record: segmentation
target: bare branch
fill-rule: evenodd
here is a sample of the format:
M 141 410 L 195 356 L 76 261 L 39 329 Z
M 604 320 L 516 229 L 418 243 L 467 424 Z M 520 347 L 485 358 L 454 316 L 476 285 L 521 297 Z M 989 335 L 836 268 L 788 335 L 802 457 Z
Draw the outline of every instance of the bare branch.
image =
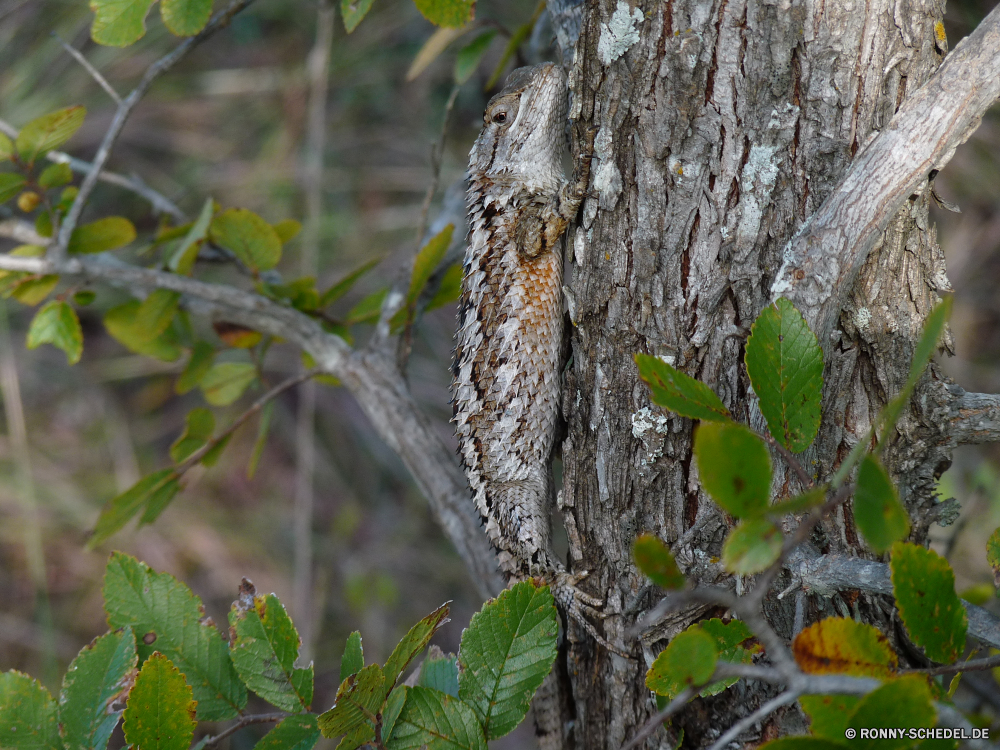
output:
M 114 172 L 102 171 L 99 175 L 98 180 L 121 187 L 131 191 L 148 201 L 156 212 L 169 214 L 181 223 L 187 221 L 186 215 L 179 209 L 175 203 L 147 185 L 137 176 L 128 177 Z M 85 174 L 91 170 L 93 164 L 71 156 L 63 151 L 48 151 L 46 156 L 50 161 L 67 164 L 74 172 Z M 0 131 L 13 139 L 17 137 L 19 130 L 4 120 L 0 118 Z
M 49 253 L 54 261 L 64 260 L 71 235 L 77 224 L 88 199 L 119 135 L 132 110 L 149 89 L 155 79 L 174 65 L 195 46 L 226 26 L 236 14 L 250 4 L 253 0 L 232 0 L 227 8 L 211 19 L 201 32 L 185 40 L 170 53 L 150 65 L 137 86 L 120 104 L 76 197 L 59 230 L 57 242 L 50 246 Z
M 202 447 L 192 453 L 177 466 L 177 473 L 182 474 L 202 460 L 205 455 L 230 436 L 241 426 L 253 416 L 261 411 L 265 405 L 286 391 L 306 381 L 320 373 L 319 368 L 314 368 L 287 379 L 271 389 L 258 399 L 232 422 L 223 432 L 207 441 Z
M 7 219 L 0 222 L 0 237 L 11 239 L 24 244 L 31 244 L 44 246 L 48 244 L 49 239 L 38 234 L 32 225 L 24 221 L 16 219 Z M 6 268 L 9 270 L 22 270 L 20 269 Z M 6 259 L 8 256 L 0 256 Z M 13 257 L 9 260 L 15 260 Z
M 843 302 L 874 243 L 908 197 L 925 185 L 931 171 L 941 169 L 978 125 L 982 115 L 1000 94 L 1000 7 L 996 8 L 949 54 L 941 66 L 919 90 L 906 99 L 885 130 L 857 155 L 843 180 L 786 246 L 783 264 L 771 288 L 772 298 L 785 297 L 795 304 L 825 347 L 842 308 Z
M 241 717 L 237 723 L 229 727 L 218 734 L 195 743 L 192 747 L 213 747 L 223 740 L 241 729 L 253 724 L 268 723 L 274 723 L 279 722 L 289 715 L 285 713 L 270 713 L 268 714 L 246 715 Z
M 839 591 L 860 590 L 866 592 L 891 596 L 893 592 L 889 566 L 882 563 L 839 555 L 828 555 L 811 558 L 800 550 L 799 554 L 792 556 L 786 566 L 794 576 L 800 580 L 804 589 L 816 594 L 827 596 Z M 1000 648 L 1000 619 L 986 610 L 963 600 L 967 612 L 969 626 L 968 633 L 985 645 Z
M 308 352 L 323 372 L 337 376 L 354 395 L 382 439 L 399 454 L 427 499 L 439 524 L 456 548 L 483 598 L 494 595 L 504 588 L 495 557 L 475 511 L 465 477 L 455 457 L 413 399 L 406 384 L 391 358 L 378 351 L 355 352 L 340 338 L 324 331 L 318 322 L 304 314 L 259 295 L 225 285 L 205 283 L 185 276 L 131 266 L 108 255 L 71 257 L 58 263 L 46 258 L 31 258 L 0 255 L 0 269 L 56 274 L 111 284 L 128 290 L 164 288 L 185 294 L 185 304 L 197 313 L 234 322 L 265 333 L 281 337 Z
M 694 696 L 694 688 L 687 687 L 680 693 L 663 709 L 652 716 L 629 742 L 620 749 L 627 750 L 641 746 L 643 742 L 653 734 L 662 723 L 675 714 Z
M 977 444 L 991 442 L 1000 442 L 1000 394 L 970 393 L 964 392 L 952 405 L 954 416 L 947 431 L 955 440 L 957 445 L 968 444 Z
M 58 40 L 67 53 L 71 55 L 91 76 L 106 92 L 116 103 L 120 107 L 124 105 L 120 96 L 117 92 L 98 70 L 77 50 L 62 39 L 57 33 L 53 32 L 53 36 Z
M 995 668 L 1000 666 L 1000 655 L 991 657 L 969 660 L 964 662 L 958 662 L 954 664 L 931 668 L 919 669 L 901 670 L 904 674 L 908 673 L 923 674 L 930 676 L 953 674 L 960 672 L 982 671 Z
M 846 500 L 854 493 L 854 485 L 842 485 L 835 494 L 822 505 L 812 510 L 800 523 L 793 534 L 785 541 L 778 559 L 758 577 L 753 590 L 747 596 L 750 606 L 759 607 L 766 596 L 774 579 L 785 566 L 785 562 L 793 552 L 806 542 L 817 524 L 829 513 Z
M 796 701 L 801 693 L 796 690 L 788 690 L 763 704 L 755 711 L 734 724 L 711 746 L 709 750 L 723 750 L 729 742 L 735 739 L 744 731 L 766 718 L 772 713 L 778 709 Z

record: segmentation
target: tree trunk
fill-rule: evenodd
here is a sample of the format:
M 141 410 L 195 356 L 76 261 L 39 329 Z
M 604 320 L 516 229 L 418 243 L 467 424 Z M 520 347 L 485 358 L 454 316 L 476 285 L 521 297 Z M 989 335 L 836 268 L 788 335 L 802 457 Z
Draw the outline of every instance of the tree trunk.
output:
M 570 563 L 589 572 L 588 590 L 606 596 L 604 629 L 610 640 L 628 644 L 627 628 L 656 601 L 632 563 L 630 547 L 637 534 L 650 530 L 672 545 L 684 572 L 697 583 L 729 584 L 739 593 L 748 582 L 731 580 L 717 563 L 725 533 L 734 523 L 701 490 L 691 452 L 693 422 L 653 407 L 632 359 L 636 351 L 654 354 L 713 387 L 737 419 L 766 431 L 741 360 L 749 326 L 768 302 L 785 245 L 838 183 L 855 154 L 888 123 L 903 100 L 932 74 L 944 57 L 943 3 L 923 0 L 761 3 L 757 0 L 669 1 L 632 8 L 623 0 L 597 0 L 584 8 L 570 114 L 597 129 L 591 196 L 567 242 L 567 295 L 572 326 L 572 358 L 564 384 L 564 413 L 569 427 L 563 449 L 563 512 L 579 534 L 581 558 Z M 867 431 L 877 411 L 902 387 L 924 318 L 949 285 L 928 212 L 930 189 L 925 188 L 906 203 L 867 259 L 832 337 L 821 341 L 826 358 L 823 424 L 815 444 L 801 459 L 815 477 L 826 478 Z M 570 622 L 567 676 L 576 720 L 569 743 L 577 748 L 619 748 L 656 709 L 644 673 L 670 637 L 708 613 L 704 607 L 676 614 L 642 637 L 641 658 L 631 662 L 602 649 Z M 884 457 L 915 523 L 912 540 L 921 543 L 937 514 L 932 483 L 946 466 L 947 448 L 937 432 L 945 384 L 932 370 L 897 429 L 908 439 L 897 441 Z M 773 688 L 749 681 L 709 699 L 697 699 L 647 747 L 673 746 L 683 728 L 685 747 L 701 747 L 774 694 Z M 890 607 L 875 597 L 848 592 L 831 597 L 799 597 L 805 624 L 830 614 L 856 614 L 896 639 Z M 855 532 L 849 504 L 813 535 L 816 549 L 872 557 Z M 779 578 L 764 607 L 772 624 L 785 639 L 793 636 L 796 597 L 776 598 L 791 579 Z M 804 726 L 794 705 L 740 739 L 763 739 Z M 775 454 L 775 492 L 794 492 L 800 487 Z

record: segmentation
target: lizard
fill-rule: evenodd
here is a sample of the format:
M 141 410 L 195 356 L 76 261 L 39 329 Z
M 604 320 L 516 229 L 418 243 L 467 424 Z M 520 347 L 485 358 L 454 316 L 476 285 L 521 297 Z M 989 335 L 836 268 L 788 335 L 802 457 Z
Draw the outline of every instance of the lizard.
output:
M 562 167 L 565 139 L 567 84 L 562 68 L 550 62 L 514 70 L 486 107 L 483 128 L 470 153 L 468 198 L 469 228 L 463 274 L 453 370 L 452 401 L 460 456 L 489 539 L 497 551 L 501 569 L 511 580 L 537 577 L 549 585 L 559 606 L 601 644 L 616 653 L 625 654 L 601 637 L 585 615 L 596 615 L 603 602 L 576 587 L 587 573 L 569 574 L 551 549 L 550 513 L 554 496 L 551 466 L 560 402 L 563 330 L 562 281 L 562 236 L 585 198 L 589 176 L 590 154 L 580 160 L 572 180 L 565 179 Z

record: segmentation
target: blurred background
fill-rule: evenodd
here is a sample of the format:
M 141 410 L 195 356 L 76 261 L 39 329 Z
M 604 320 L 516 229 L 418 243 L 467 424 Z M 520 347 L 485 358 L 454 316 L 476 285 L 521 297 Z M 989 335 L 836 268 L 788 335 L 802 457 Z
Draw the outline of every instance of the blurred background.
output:
M 0 301 L 0 371 L 4 411 L 0 451 L 0 670 L 18 669 L 39 677 L 54 692 L 76 650 L 106 630 L 100 591 L 107 554 L 118 548 L 188 583 L 217 623 L 223 623 L 243 575 L 261 591 L 278 593 L 308 638 L 307 649 L 317 666 L 316 707 L 332 704 L 346 635 L 360 628 L 368 661 L 383 660 L 410 625 L 446 600 L 453 600 L 452 621 L 434 641 L 450 652 L 481 599 L 399 460 L 375 435 L 351 397 L 339 388 L 317 386 L 315 432 L 306 438 L 316 450 L 312 530 L 296 529 L 294 509 L 301 440 L 296 428 L 303 390 L 279 398 L 258 472 L 248 479 L 247 465 L 256 436 L 256 420 L 239 430 L 216 467 L 189 471 L 186 488 L 153 526 L 129 527 L 92 553 L 83 549 L 102 504 L 153 470 L 169 465 L 168 447 L 183 430 L 185 413 L 204 403 L 198 390 L 179 397 L 172 390 L 183 363 L 164 363 L 131 353 L 107 335 L 100 319 L 126 296 L 102 287 L 93 305 L 79 309 L 86 341 L 82 362 L 72 368 L 52 346 L 26 351 L 23 337 L 35 311 L 12 301 Z M 195 217 L 206 197 L 255 211 L 271 222 L 305 216 L 308 55 L 316 37 L 317 5 L 306 0 L 259 0 L 157 82 L 127 123 L 108 166 L 112 171 L 136 175 Z M 456 42 L 411 82 L 405 74 L 434 29 L 408 0 L 378 0 L 356 31 L 348 36 L 337 17 L 330 59 L 318 265 L 321 290 L 369 259 L 385 259 L 340 302 L 344 310 L 395 280 L 415 252 L 422 205 L 433 176 L 430 145 L 439 139 L 453 79 Z M 0 118 L 18 128 L 37 115 L 72 104 L 87 105 L 87 122 L 65 148 L 75 156 L 90 160 L 114 113 L 114 104 L 52 34 L 81 50 L 121 94 L 128 92 L 148 65 L 176 44 L 152 9 L 145 38 L 125 50 L 97 46 L 88 39 L 92 15 L 83 0 L 0 0 Z M 943 366 L 967 390 L 1000 392 L 1000 111 L 994 108 L 936 181 L 937 191 L 963 212 L 934 211 L 956 295 L 953 321 L 958 353 Z M 942 496 L 959 499 L 964 513 L 955 526 L 934 531 L 936 543 L 956 568 L 959 589 L 992 593 L 984 541 L 1000 523 L 1000 447 L 962 448 L 941 483 Z M 408 372 L 414 395 L 450 442 L 448 383 L 455 309 L 450 305 L 428 314 L 417 328 Z M 432 220 L 447 188 L 461 178 L 488 94 L 482 89 L 505 48 L 503 34 L 494 39 L 479 70 L 459 90 L 450 116 Z M 132 193 L 101 183 L 84 220 L 114 213 L 129 217 L 147 235 L 158 227 L 147 203 Z M 475 16 L 512 32 L 533 17 L 534 0 L 479 0 Z M 972 29 L 994 4 L 969 0 L 950 4 L 946 24 L 951 46 Z M 297 351 L 279 344 L 270 348 L 264 366 L 271 386 L 301 368 Z M 520 62 L 555 59 L 543 21 Z M 281 270 L 287 279 L 299 276 L 301 235 L 287 246 Z M 314 554 L 307 576 L 295 571 L 295 552 L 308 542 Z M 251 728 L 232 737 L 231 747 L 248 748 L 264 729 Z M 247 404 L 216 410 L 218 424 L 225 425 Z M 11 201 L 0 209 L 0 220 L 19 214 Z M 524 747 L 529 735 L 514 735 L 504 746 Z M 305 602 L 293 595 L 304 586 L 311 593 Z M 358 326 L 353 332 L 363 340 L 371 326 Z

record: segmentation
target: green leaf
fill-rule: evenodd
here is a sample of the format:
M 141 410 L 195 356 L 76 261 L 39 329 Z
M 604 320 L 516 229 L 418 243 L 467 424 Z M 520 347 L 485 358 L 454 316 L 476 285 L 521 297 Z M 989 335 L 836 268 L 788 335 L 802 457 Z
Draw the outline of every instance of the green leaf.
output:
M 207 342 L 197 341 L 192 348 L 190 357 L 187 364 L 179 377 L 175 386 L 175 391 L 179 394 L 187 393 L 199 384 L 207 372 L 211 369 L 215 355 L 214 347 Z
M 20 193 L 27 181 L 23 174 L 8 172 L 2 172 L 0 175 L 0 203 L 6 202 Z
M 152 496 L 160 494 L 177 483 L 178 477 L 171 467 L 149 474 L 127 490 L 106 503 L 90 538 L 87 543 L 87 549 L 93 549 L 125 526 L 149 501 Z
M 79 306 L 86 306 L 92 304 L 96 298 L 96 293 L 90 290 L 84 290 L 74 293 L 73 298 L 74 303 Z
M 237 258 L 254 272 L 273 269 L 281 259 L 282 251 L 282 243 L 280 237 L 271 225 L 258 215 L 246 209 L 229 209 L 214 216 L 210 226 L 210 236 L 215 243 L 233 252 Z
M 432 646 L 428 655 L 422 663 L 417 681 L 417 685 L 434 689 L 455 697 L 459 697 L 459 672 L 457 656 L 453 654 L 444 655 L 436 646 Z
M 207 402 L 214 406 L 226 406 L 236 401 L 256 378 L 257 374 L 256 369 L 253 364 L 240 362 L 226 362 L 213 365 L 201 379 L 200 386 Z
M 932 727 L 936 722 L 936 712 L 926 677 L 919 675 L 908 675 L 888 683 L 865 696 L 861 699 L 848 720 L 847 726 L 855 729 L 924 728 Z M 891 750 L 911 746 L 914 742 L 906 736 L 894 739 L 863 738 L 859 731 L 857 738 L 850 741 L 850 747 L 855 750 Z
M 732 515 L 738 517 L 758 515 L 768 508 L 772 475 L 770 456 L 763 441 L 743 425 L 717 422 L 701 422 L 695 433 L 694 448 L 701 484 L 712 499 Z
M 242 599 L 235 601 L 229 615 L 229 622 L 236 636 L 231 645 L 231 657 L 237 671 L 249 689 L 280 709 L 295 713 L 310 709 L 313 695 L 313 665 L 303 668 L 294 667 L 298 658 L 301 640 L 289 616 L 276 596 L 270 593 L 266 596 L 254 595 L 250 609 Z
M 381 262 L 382 258 L 376 258 L 365 263 L 348 274 L 343 278 L 332 286 L 321 296 L 318 307 L 322 309 L 327 307 L 347 293 L 360 278 Z
M 348 312 L 345 322 L 348 325 L 373 322 L 378 320 L 383 302 L 388 292 L 388 289 L 381 289 L 365 297 Z
M 198 218 L 191 226 L 185 235 L 183 240 L 168 262 L 169 270 L 182 275 L 191 275 L 195 263 L 202 245 L 207 235 L 214 211 L 214 202 L 210 197 L 204 203 Z
M 343 22 L 347 33 L 352 33 L 369 11 L 373 3 L 373 0 L 342 0 L 340 5 Z
M 437 292 L 427 304 L 426 311 L 430 311 L 447 305 L 455 302 L 459 299 L 461 292 L 461 284 L 463 275 L 463 271 L 461 263 L 456 263 L 449 267 L 441 279 L 441 282 Z
M 119 720 L 126 696 L 136 674 L 137 656 L 133 631 L 127 626 L 121 630 L 98 637 L 80 651 L 67 669 L 59 699 L 59 728 L 66 750 L 105 750 L 110 736 Z
M 0 161 L 10 160 L 14 153 L 14 144 L 6 134 L 0 132 Z
M 885 407 L 879 419 L 881 436 L 880 447 L 887 442 L 886 438 L 895 425 L 900 415 L 910 399 L 912 393 L 935 351 L 951 312 L 953 297 L 947 297 L 938 303 L 926 318 L 923 331 L 915 349 L 907 380 L 902 389 Z
M 274 298 L 286 301 L 297 309 L 305 311 L 313 311 L 320 308 L 320 297 L 315 285 L 315 277 L 303 277 L 287 283 L 278 285 L 261 284 L 261 291 Z
M 320 733 L 316 715 L 307 713 L 288 716 L 254 745 L 254 750 L 312 750 L 320 737 Z
M 530 580 L 518 583 L 487 603 L 472 619 L 468 628 L 462 633 L 460 653 L 459 697 L 471 706 L 488 739 L 495 739 L 506 735 L 524 719 L 532 696 L 550 671 L 556 655 L 557 616 L 552 595 L 547 586 L 537 588 Z
M 753 656 L 762 650 L 759 644 L 749 647 L 742 646 L 746 641 L 753 638 L 753 634 L 742 620 L 735 620 L 725 623 L 717 617 L 698 623 L 702 630 L 714 640 L 718 656 L 718 661 L 723 662 L 749 664 L 753 662 Z M 719 693 L 740 681 L 738 677 L 730 677 L 708 685 L 698 694 L 702 697 L 708 697 Z
M 891 677 L 897 668 L 897 658 L 886 637 L 872 625 L 857 622 L 850 618 L 830 617 L 819 621 L 800 631 L 793 642 L 793 652 L 796 662 L 804 672 L 812 674 L 838 674 L 885 679 Z
M 202 620 L 204 613 L 201 601 L 188 587 L 167 573 L 158 574 L 132 557 L 120 552 L 113 552 L 109 561 L 104 578 L 103 593 L 109 625 L 113 628 L 131 625 L 136 635 L 140 659 L 144 659 L 155 650 L 160 652 L 178 667 L 188 680 L 197 703 L 198 720 L 215 721 L 233 718 L 246 706 L 246 689 L 233 667 L 226 645 L 213 625 Z
M 383 670 L 376 664 L 372 664 L 344 680 L 338 690 L 334 706 L 319 717 L 319 726 L 323 736 L 331 738 L 353 731 L 368 724 L 380 710 L 386 694 Z
M 968 625 L 967 614 L 954 589 L 954 574 L 948 562 L 934 551 L 912 544 L 897 542 L 892 546 L 890 566 L 893 591 L 901 618 L 914 643 L 923 647 L 928 658 L 946 665 L 955 662 L 964 650 Z
M 772 522 L 762 519 L 751 518 L 742 520 L 730 531 L 723 548 L 723 564 L 728 572 L 743 575 L 750 575 L 761 572 L 766 569 L 778 559 L 783 545 L 783 536 L 779 528 Z
M 272 415 L 274 408 L 274 401 L 269 401 L 262 407 L 258 428 L 258 432 L 251 455 L 247 470 L 247 478 L 252 479 L 256 472 L 261 457 L 266 444 Z
M 427 20 L 438 26 L 447 27 L 461 27 L 473 20 L 475 7 L 475 0 L 414 0 L 416 7 Z
M 211 15 L 213 0 L 161 0 L 161 13 L 164 23 L 171 32 L 178 36 L 193 36 L 202 30 L 207 23 Z
M 173 477 L 164 482 L 149 493 L 145 510 L 139 521 L 140 526 L 151 524 L 155 521 L 181 489 L 179 477 Z
M 27 336 L 27 349 L 34 349 L 44 343 L 52 344 L 65 352 L 70 365 L 77 363 L 81 358 L 83 346 L 82 330 L 76 313 L 70 305 L 60 300 L 53 300 L 42 307 L 35 316 L 30 326 Z
M 987 553 L 987 560 L 993 572 L 994 585 L 1000 589 L 1000 526 L 993 533 L 988 540 L 986 549 Z M 998 590 L 998 596 L 1000 596 L 1000 590 Z
M 696 624 L 677 635 L 671 640 L 666 649 L 660 653 L 647 673 L 645 682 L 648 688 L 659 695 L 671 699 L 689 686 L 701 686 L 708 682 L 716 668 L 718 653 L 714 639 Z
M 387 690 L 391 690 L 399 676 L 417 654 L 423 650 L 438 628 L 448 622 L 449 604 L 445 603 L 433 612 L 416 623 L 399 642 L 385 663 L 383 670 Z
M 45 153 L 65 143 L 82 126 L 87 110 L 81 106 L 72 106 L 46 114 L 31 121 L 22 128 L 16 139 L 15 144 L 21 160 L 29 166 Z
M 302 228 L 301 222 L 288 218 L 280 221 L 272 225 L 276 233 L 283 244 L 287 243 L 293 239 L 301 232 Z
M 466 33 L 469 29 L 464 28 L 439 28 L 426 40 L 415 56 L 405 76 L 406 81 L 415 80 L 452 42 Z
M 36 305 L 45 299 L 59 283 L 59 276 L 50 274 L 39 277 L 28 278 L 22 281 L 10 292 L 10 296 L 23 304 L 30 306 Z
M 44 169 L 38 179 L 38 184 L 43 188 L 49 189 L 63 186 L 70 183 L 73 178 L 73 174 L 69 165 L 65 163 L 59 162 L 50 165 Z
M 658 586 L 664 589 L 671 590 L 683 588 L 685 584 L 685 578 L 680 571 L 672 554 L 665 544 L 657 537 L 651 534 L 643 534 L 637 538 L 633 546 L 633 556 L 639 570 Z
M 232 432 L 221 439 L 211 448 L 204 454 L 200 463 L 206 467 L 211 467 L 215 465 L 232 437 Z
M 134 225 L 128 219 L 121 217 L 107 217 L 78 227 L 73 231 L 68 245 L 67 251 L 72 254 L 94 254 L 120 248 L 134 241 L 137 235 Z
M 418 253 L 415 259 L 405 304 L 392 318 L 391 325 L 393 331 L 397 332 L 407 325 L 411 324 L 414 318 L 418 301 L 430 277 L 442 260 L 451 241 L 454 228 L 454 224 L 448 224 L 444 229 L 428 241 Z
M 7 750 L 61 750 L 62 746 L 58 733 L 55 702 L 45 687 L 26 674 L 12 670 L 0 674 L 0 748 Z
M 486 750 L 487 744 L 483 729 L 477 720 L 477 715 L 468 704 L 454 697 L 433 689 L 418 686 L 406 690 L 406 699 L 403 709 L 396 722 L 391 738 L 385 742 L 386 750 L 417 750 L 425 747 L 429 750 Z
M 393 689 L 387 698 L 382 714 L 382 735 L 385 740 L 391 738 L 394 730 L 396 721 L 401 713 L 406 701 L 407 687 L 400 685 Z M 342 747 L 337 750 L 344 750 Z
M 124 717 L 123 728 L 126 741 L 130 746 L 144 750 L 187 750 L 193 738 L 195 723 L 195 702 L 192 697 L 192 689 L 176 666 L 160 652 L 154 651 L 140 669 L 128 698 Z
M 363 745 L 369 745 L 373 742 L 375 735 L 373 725 L 367 722 L 358 726 L 354 729 L 346 734 L 338 744 L 336 750 L 355 750 Z
M 154 0 L 90 0 L 90 8 L 96 13 L 91 28 L 91 37 L 97 43 L 108 46 L 125 47 L 139 40 L 145 33 L 145 19 Z
M 804 711 L 809 717 L 813 734 L 819 737 L 836 741 L 844 738 L 850 716 L 860 700 L 860 696 L 842 695 L 811 695 L 800 697 L 799 701 Z
M 364 659 L 361 635 L 359 631 L 354 631 L 348 638 L 346 644 L 340 667 L 340 678 L 341 682 L 347 679 L 350 675 L 355 674 L 364 668 Z
M 495 29 L 491 29 L 477 37 L 458 52 L 455 63 L 454 74 L 455 80 L 458 85 L 464 84 L 472 75 L 478 67 L 497 32 Z
M 702 420 L 724 422 L 730 420 L 730 414 L 716 394 L 706 385 L 677 370 L 657 357 L 637 353 L 634 357 L 641 379 L 645 381 L 650 388 L 652 401 L 656 404 L 682 416 Z
M 858 528 L 871 548 L 879 554 L 884 553 L 896 542 L 906 538 L 910 530 L 909 516 L 899 500 L 896 489 L 884 468 L 876 457 L 870 454 L 864 457 L 858 471 L 854 503 L 854 517 Z
M 772 436 L 791 452 L 802 452 L 812 443 L 820 427 L 823 380 L 823 353 L 814 334 L 801 314 L 790 301 L 781 298 L 762 311 L 753 325 L 751 335 L 746 345 L 745 362 L 750 379 Z
M 170 447 L 170 457 L 176 463 L 180 463 L 207 443 L 211 438 L 215 428 L 215 418 L 211 411 L 202 407 L 198 407 L 189 412 L 186 418 L 184 431 Z
M 132 300 L 109 310 L 105 315 L 104 322 L 109 333 L 131 351 L 167 361 L 173 361 L 180 357 L 181 351 L 169 334 L 169 327 L 177 312 L 180 294 L 162 288 L 152 292 L 144 301 Z

